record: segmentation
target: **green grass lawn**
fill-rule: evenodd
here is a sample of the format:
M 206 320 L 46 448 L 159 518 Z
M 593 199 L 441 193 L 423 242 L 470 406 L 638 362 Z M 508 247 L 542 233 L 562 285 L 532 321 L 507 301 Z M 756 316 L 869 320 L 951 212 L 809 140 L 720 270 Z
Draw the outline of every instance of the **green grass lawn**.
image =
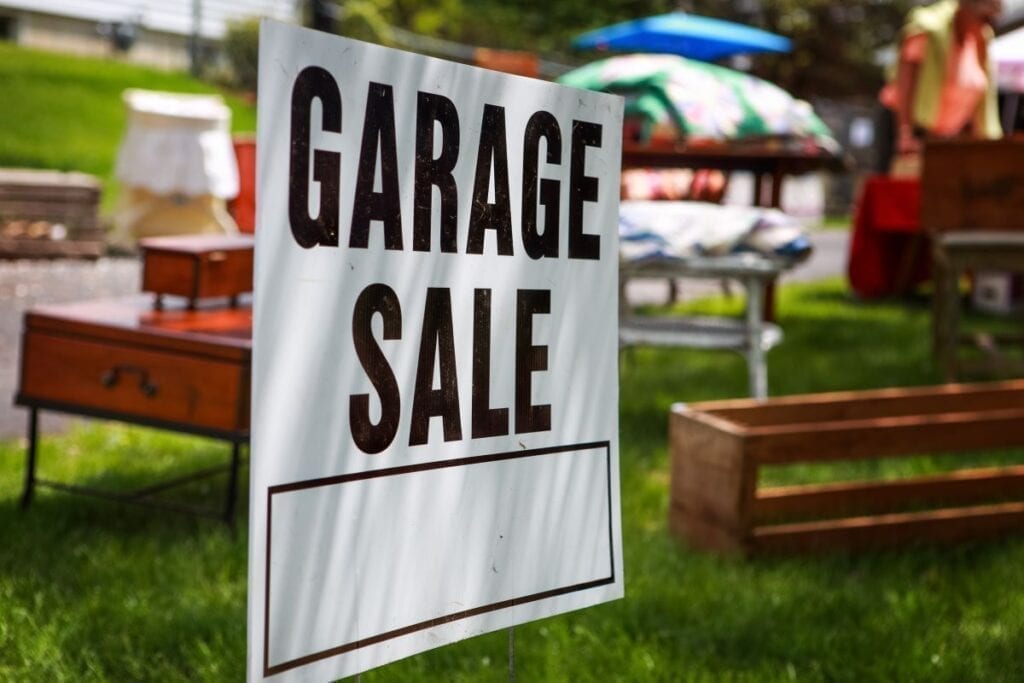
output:
M 825 216 L 821 222 L 820 228 L 830 230 L 850 230 L 852 225 L 852 216 L 848 215 L 832 215 L 830 216 Z
M 117 149 L 123 134 L 126 116 L 121 94 L 127 87 L 179 92 L 206 93 L 217 92 L 214 88 L 182 73 L 168 72 L 110 60 L 82 58 L 21 48 L 0 40 L 0 85 L 3 89 L 4 105 L 0 110 L 0 166 L 82 171 L 99 176 L 104 182 L 104 208 L 111 208 L 116 190 L 113 174 Z M 233 131 L 255 131 L 255 107 L 229 95 L 226 100 L 233 113 Z
M 666 415 L 671 402 L 740 396 L 746 392 L 745 364 L 739 356 L 718 352 L 640 349 L 622 357 L 621 456 L 626 599 L 516 628 L 517 681 L 1024 681 L 1024 538 L 940 548 L 924 547 L 867 554 L 737 559 L 695 552 L 670 538 L 666 529 L 667 486 Z M 23 444 L 5 443 L 0 450 L 0 680 L 104 680 L 215 681 L 243 679 L 246 647 L 246 533 L 234 538 L 219 524 L 42 491 L 29 513 L 17 510 L 23 463 Z M 821 284 L 784 287 L 779 309 L 786 342 L 769 354 L 770 385 L 774 394 L 933 383 L 937 378 L 929 357 L 929 311 L 921 305 L 853 303 L 838 280 Z M 41 471 L 50 477 L 124 486 L 229 457 L 227 445 L 123 426 L 92 425 L 43 440 Z M 363 681 L 506 681 L 506 633 L 495 633 L 436 650 L 364 674 Z M 866 473 L 841 462 L 812 475 L 801 469 L 781 469 L 770 476 L 779 483 Z M 950 463 L 924 456 L 913 461 L 916 472 L 945 468 Z M 886 461 L 865 474 L 890 477 L 906 464 Z M 696 307 L 706 312 L 736 309 L 737 302 L 710 301 Z M 219 495 L 218 483 L 188 491 L 198 501 Z

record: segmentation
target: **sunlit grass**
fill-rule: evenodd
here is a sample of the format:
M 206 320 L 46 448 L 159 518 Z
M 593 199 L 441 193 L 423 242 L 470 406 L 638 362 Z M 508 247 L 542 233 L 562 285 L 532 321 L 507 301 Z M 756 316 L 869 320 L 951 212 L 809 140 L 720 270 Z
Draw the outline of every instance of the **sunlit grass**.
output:
M 639 349 L 622 359 L 621 416 L 622 503 L 627 599 L 516 628 L 516 674 L 519 681 L 1015 681 L 1024 679 L 1024 539 L 936 548 L 918 547 L 880 553 L 743 560 L 695 552 L 670 538 L 666 528 L 668 477 L 666 442 L 667 412 L 673 402 L 744 396 L 746 389 L 745 363 L 737 355 L 721 352 Z M 0 453 L 0 680 L 241 680 L 245 665 L 246 533 L 234 538 L 219 524 L 44 492 L 27 514 L 16 509 L 24 462 L 21 444 L 7 442 Z M 854 303 L 837 281 L 783 288 L 778 317 L 787 339 L 767 357 L 773 394 L 927 384 L 939 379 L 930 361 L 928 310 L 922 305 Z M 52 477 L 130 485 L 187 468 L 227 460 L 227 445 L 128 427 L 97 425 L 43 440 L 42 470 Z M 417 656 L 362 675 L 364 681 L 505 681 L 507 633 L 494 633 Z M 703 312 L 737 310 L 739 303 L 717 300 L 695 306 Z M 221 480 L 188 495 L 214 502 L 221 493 Z M 819 468 L 825 475 L 848 476 L 843 463 Z M 942 461 L 916 460 L 920 472 L 944 467 Z M 781 472 L 778 481 L 799 479 L 808 473 Z
M 217 92 L 215 88 L 180 72 L 168 72 L 108 59 L 85 58 L 28 49 L 0 41 L 0 83 L 3 90 L 3 105 L 0 109 L 0 166 L 79 171 L 97 175 L 104 183 L 104 207 L 111 207 L 116 188 L 114 165 L 117 149 L 124 131 L 126 115 L 121 96 L 126 88 L 139 88 L 177 92 L 204 93 Z M 255 131 L 255 107 L 229 95 L 226 100 L 233 113 L 233 131 Z

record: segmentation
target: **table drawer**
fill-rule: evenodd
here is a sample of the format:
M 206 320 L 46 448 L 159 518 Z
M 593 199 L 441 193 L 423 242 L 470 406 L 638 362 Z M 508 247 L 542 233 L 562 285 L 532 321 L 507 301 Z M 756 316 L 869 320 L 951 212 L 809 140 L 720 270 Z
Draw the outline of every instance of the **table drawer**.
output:
M 21 387 L 20 393 L 23 400 L 52 401 L 108 413 L 113 417 L 142 418 L 219 430 L 248 429 L 248 368 L 240 364 L 163 351 L 29 331 L 24 337 Z

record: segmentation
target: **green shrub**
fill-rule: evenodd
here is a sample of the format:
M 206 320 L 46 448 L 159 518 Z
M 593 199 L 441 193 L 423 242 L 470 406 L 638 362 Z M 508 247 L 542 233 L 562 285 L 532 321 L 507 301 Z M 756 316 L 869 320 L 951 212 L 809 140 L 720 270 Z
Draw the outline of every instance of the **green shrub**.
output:
M 258 63 L 259 19 L 254 17 L 228 23 L 227 31 L 223 40 L 223 49 L 231 69 L 234 85 L 244 90 L 255 92 L 257 87 Z

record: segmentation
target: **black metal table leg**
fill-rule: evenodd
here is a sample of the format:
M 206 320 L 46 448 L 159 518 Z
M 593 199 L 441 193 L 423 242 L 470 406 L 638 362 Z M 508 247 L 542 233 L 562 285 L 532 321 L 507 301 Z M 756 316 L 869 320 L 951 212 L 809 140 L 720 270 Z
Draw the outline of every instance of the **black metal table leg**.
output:
M 242 460 L 242 447 L 248 443 L 247 437 L 235 434 L 225 436 L 217 435 L 203 435 L 230 441 L 232 448 L 230 463 L 192 471 L 184 475 L 162 480 L 133 490 L 110 490 L 58 481 L 52 481 L 37 475 L 39 436 L 38 425 L 40 406 L 23 403 L 29 412 L 24 486 L 20 501 L 20 508 L 27 511 L 34 499 L 36 489 L 43 487 L 70 493 L 192 514 L 203 517 L 223 520 L 230 527 L 232 534 L 236 532 L 235 515 L 239 496 L 238 490 Z M 213 476 L 221 476 L 226 470 L 229 475 L 224 499 L 220 505 L 202 506 L 189 505 L 181 501 L 168 500 L 157 495 L 170 489 Z M 191 434 L 191 430 L 177 430 Z M 153 426 L 140 421 L 145 426 Z
M 30 505 L 33 498 L 35 484 L 38 426 L 38 412 L 36 408 L 29 408 L 28 435 L 28 441 L 26 457 L 26 464 L 24 488 L 21 500 L 21 509 L 27 509 Z
M 232 441 L 231 464 L 229 474 L 229 478 L 224 511 L 224 519 L 234 532 L 235 527 L 235 510 L 237 499 L 238 471 L 240 464 L 241 441 Z

